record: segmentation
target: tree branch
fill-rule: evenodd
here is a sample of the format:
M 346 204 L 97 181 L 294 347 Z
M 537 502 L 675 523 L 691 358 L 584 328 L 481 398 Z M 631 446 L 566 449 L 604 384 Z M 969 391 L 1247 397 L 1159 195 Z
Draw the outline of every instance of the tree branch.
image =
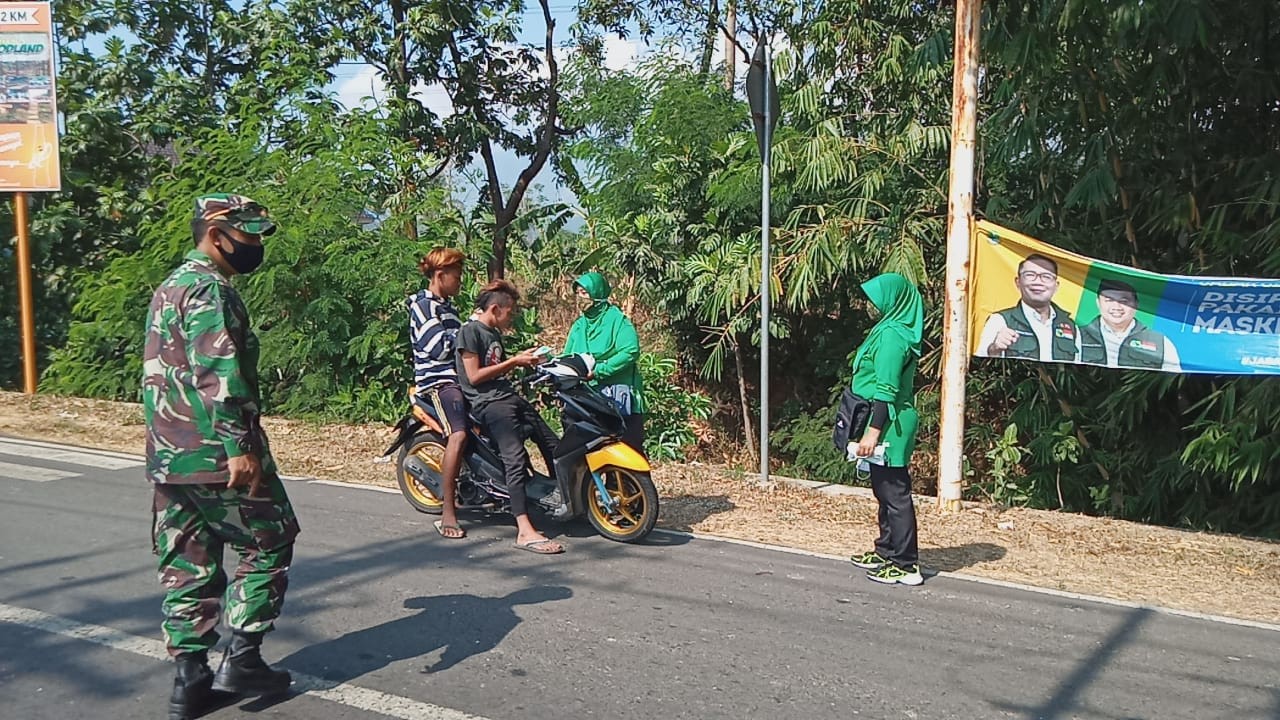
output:
M 713 21 L 709 22 L 709 26 L 716 28 L 727 38 L 731 38 L 736 46 L 742 54 L 743 62 L 749 64 L 751 60 L 751 54 L 749 50 L 738 41 L 735 35 L 731 35 L 723 22 L 717 18 Z M 695 15 L 699 15 L 707 12 L 688 0 L 684 1 L 685 8 Z
M 558 89 L 559 68 L 554 56 L 554 35 L 555 23 L 549 8 L 548 0 L 539 0 L 546 28 L 544 47 L 544 56 L 548 66 L 548 73 L 546 107 L 542 125 L 539 129 L 534 153 L 529 164 L 520 174 L 509 195 L 506 209 L 509 216 L 499 220 L 499 228 L 503 227 L 513 219 L 527 189 L 542 168 L 556 145 L 559 94 Z
M 496 227 L 501 228 L 508 224 L 501 219 L 506 215 L 497 171 L 492 149 L 490 137 L 486 134 L 480 144 L 480 152 L 485 163 L 487 180 L 487 188 L 494 211 Z
M 703 46 L 699 63 L 699 70 L 701 75 L 708 75 L 710 71 L 711 61 L 716 35 L 716 26 L 718 22 L 719 10 L 718 0 L 711 0 L 707 13 L 707 23 L 703 35 Z
M 504 209 L 499 180 L 491 144 L 491 130 L 481 117 L 478 109 L 474 103 L 460 103 L 460 96 L 453 88 L 461 89 L 461 83 L 455 79 L 452 89 L 449 82 L 442 83 L 455 108 L 466 108 L 476 123 L 485 129 L 485 133 L 479 145 L 479 150 L 484 161 L 486 173 L 486 188 L 496 221 Z M 448 37 L 447 44 L 455 69 L 455 74 L 460 77 L 463 59 L 455 38 L 452 33 Z
M 435 169 L 428 173 L 426 179 L 429 181 L 433 180 L 441 175 L 449 166 L 451 162 L 451 158 L 445 157 Z

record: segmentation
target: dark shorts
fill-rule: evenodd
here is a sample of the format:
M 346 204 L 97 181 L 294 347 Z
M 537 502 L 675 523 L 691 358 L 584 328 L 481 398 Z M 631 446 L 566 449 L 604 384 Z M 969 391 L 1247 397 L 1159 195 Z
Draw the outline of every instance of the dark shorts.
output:
M 451 383 L 431 387 L 422 392 L 421 396 L 432 406 L 443 427 L 445 436 L 458 432 L 465 432 L 469 425 L 469 414 L 465 398 L 459 385 Z

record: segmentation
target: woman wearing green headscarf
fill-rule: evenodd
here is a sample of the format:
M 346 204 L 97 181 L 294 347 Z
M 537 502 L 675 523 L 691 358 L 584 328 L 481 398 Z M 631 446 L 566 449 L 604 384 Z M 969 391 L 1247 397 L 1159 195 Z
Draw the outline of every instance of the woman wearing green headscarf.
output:
M 582 314 L 571 326 L 564 350 L 564 354 L 589 353 L 596 359 L 592 384 L 617 404 L 627 422 L 623 441 L 644 455 L 644 414 L 647 408 L 641 376 L 637 363 L 640 353 L 638 337 L 634 326 L 621 309 L 608 301 L 611 289 L 603 274 L 591 271 L 575 280 L 575 293 Z
M 924 316 L 922 299 L 916 288 L 899 273 L 884 273 L 864 283 L 861 287 L 881 317 L 859 348 L 852 363 L 852 393 L 871 402 L 870 420 L 857 445 L 856 455 L 861 458 L 877 457 L 876 446 L 883 444 L 883 463 L 869 463 L 873 492 L 879 504 L 878 522 L 880 533 L 873 550 L 850 558 L 856 566 L 866 569 L 871 580 L 888 584 L 920 585 L 923 581 L 918 564 L 917 524 L 912 500 L 909 464 L 916 440 L 918 414 L 913 404 L 914 380 L 921 351 Z

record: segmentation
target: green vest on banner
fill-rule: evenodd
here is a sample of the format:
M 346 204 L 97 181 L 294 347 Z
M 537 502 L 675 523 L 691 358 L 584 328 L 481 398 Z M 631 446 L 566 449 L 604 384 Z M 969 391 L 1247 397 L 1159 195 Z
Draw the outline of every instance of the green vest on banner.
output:
M 1039 360 L 1041 355 L 1038 339 L 1023 312 L 1021 304 L 1000 312 L 1009 328 L 1019 333 L 1019 339 L 1003 352 L 1003 357 Z M 1054 312 L 1052 346 L 1052 360 L 1070 362 L 1075 360 L 1077 355 L 1076 338 L 1077 328 L 1070 315 L 1055 304 L 1050 304 Z
M 1124 367 L 1157 370 L 1163 368 L 1165 348 L 1164 336 L 1135 321 L 1134 328 L 1121 343 L 1118 355 L 1117 366 Z M 1102 365 L 1107 365 L 1106 345 L 1103 339 L 1100 317 L 1087 325 L 1080 327 L 1081 339 L 1081 362 Z

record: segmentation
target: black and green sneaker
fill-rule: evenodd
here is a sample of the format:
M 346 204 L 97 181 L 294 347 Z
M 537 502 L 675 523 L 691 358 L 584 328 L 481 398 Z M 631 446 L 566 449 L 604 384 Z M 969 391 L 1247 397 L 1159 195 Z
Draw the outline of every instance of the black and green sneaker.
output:
M 903 567 L 893 564 L 887 564 L 882 567 L 868 572 L 867 577 L 872 581 L 885 584 L 901 584 L 915 586 L 923 584 L 923 578 L 917 563 Z
M 889 561 L 874 551 L 852 556 L 850 560 L 857 567 L 868 570 L 878 570 L 889 564 Z

